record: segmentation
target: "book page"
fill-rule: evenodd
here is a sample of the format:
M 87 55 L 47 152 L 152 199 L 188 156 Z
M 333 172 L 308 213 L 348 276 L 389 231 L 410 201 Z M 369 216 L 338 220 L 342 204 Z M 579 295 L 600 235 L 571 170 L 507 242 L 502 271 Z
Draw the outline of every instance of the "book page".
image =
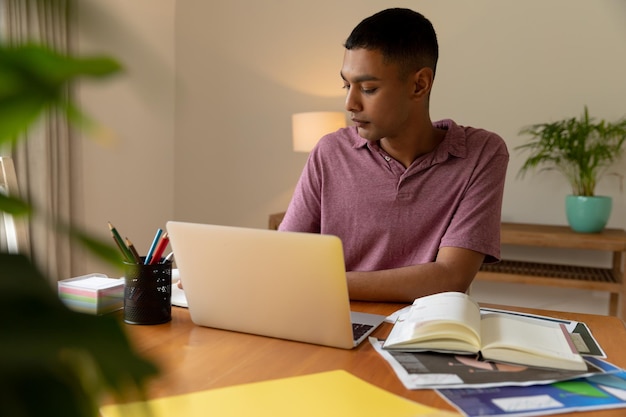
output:
M 585 369 L 586 365 L 576 350 L 564 326 L 560 324 L 531 318 L 492 313 L 482 315 L 482 333 L 483 341 L 482 352 L 484 357 L 488 359 L 538 366 L 572 369 Z
M 480 330 L 480 310 L 478 304 L 472 299 L 464 293 L 456 292 L 444 292 L 416 299 L 413 304 L 406 320 L 416 323 L 423 324 L 431 322 L 454 322 L 461 323 L 470 328 L 479 336 Z
M 419 348 L 451 350 L 469 350 L 459 348 L 463 345 L 471 345 L 470 351 L 478 352 L 480 344 L 480 312 L 478 304 L 464 293 L 454 292 L 445 292 L 419 298 L 415 300 L 408 313 L 398 319 L 385 343 L 385 347 L 391 347 L 399 345 L 412 347 L 414 342 L 429 340 L 433 343 L 414 347 Z M 461 345 L 455 344 L 454 339 L 461 341 Z
M 607 358 L 606 354 L 585 323 L 576 321 L 563 319 L 540 315 L 500 309 L 480 307 L 481 314 L 492 313 L 498 313 L 538 319 L 557 323 L 564 324 L 573 341 L 576 348 L 579 353 L 584 356 L 594 356 L 602 358 Z

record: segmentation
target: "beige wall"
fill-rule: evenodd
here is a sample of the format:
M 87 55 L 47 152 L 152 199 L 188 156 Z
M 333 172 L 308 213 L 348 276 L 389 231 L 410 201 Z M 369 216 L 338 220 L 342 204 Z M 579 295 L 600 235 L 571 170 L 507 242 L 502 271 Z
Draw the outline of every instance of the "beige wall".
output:
M 81 85 L 79 98 L 86 112 L 108 130 L 104 139 L 88 136 L 81 142 L 78 183 L 82 198 L 79 208 L 86 228 L 106 239 L 110 237 L 107 222 L 112 222 L 123 236 L 130 238 L 140 252 L 145 254 L 157 228 L 163 226 L 174 214 L 174 137 L 175 103 L 174 26 L 175 0 L 83 0 L 79 4 L 78 27 L 79 47 L 83 54 L 91 53 L 112 55 L 124 64 L 124 73 L 108 81 Z M 78 273 L 102 272 L 113 275 L 119 273 L 86 257 L 80 257 L 76 266 Z
M 84 106 L 120 137 L 115 147 L 104 150 L 88 143 L 82 153 L 85 224 L 104 232 L 109 219 L 145 249 L 154 232 L 169 219 L 258 227 L 265 227 L 268 213 L 285 210 L 307 155 L 291 152 L 290 117 L 293 112 L 320 110 L 343 110 L 343 94 L 339 73 L 343 52 L 342 43 L 359 20 L 390 5 L 384 0 L 293 2 L 281 0 L 236 0 L 230 1 L 176 0 L 87 1 L 113 20 L 81 26 L 81 45 L 86 49 L 97 47 L 120 58 L 129 67 L 126 75 L 107 85 L 84 88 Z M 554 173 L 515 178 L 524 158 L 512 149 L 524 141 L 517 133 L 523 125 L 579 115 L 586 103 L 593 115 L 611 120 L 626 115 L 626 25 L 626 3 L 620 0 L 531 0 L 523 2 L 510 0 L 431 0 L 396 2 L 424 13 L 434 24 L 439 36 L 441 57 L 432 99 L 433 119 L 452 118 L 462 124 L 486 128 L 502 134 L 512 152 L 502 213 L 505 221 L 565 224 L 563 198 L 570 191 L 564 179 Z M 606 177 L 597 192 L 614 197 L 614 209 L 609 227 L 626 228 L 626 193 L 620 193 L 617 177 Z M 617 167 L 626 175 L 626 162 Z M 135 186 L 125 185 L 131 177 Z

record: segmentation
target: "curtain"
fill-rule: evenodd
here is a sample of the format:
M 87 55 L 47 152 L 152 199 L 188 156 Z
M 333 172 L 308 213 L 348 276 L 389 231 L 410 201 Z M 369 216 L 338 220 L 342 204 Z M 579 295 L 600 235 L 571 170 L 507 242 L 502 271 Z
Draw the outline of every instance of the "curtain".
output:
M 68 121 L 63 113 L 50 110 L 12 150 L 21 196 L 34 206 L 39 214 L 30 221 L 30 255 L 33 261 L 51 281 L 71 277 L 72 247 L 68 238 L 55 232 L 42 218 L 51 217 L 70 223 L 72 219 L 71 191 L 72 187 L 72 148 L 76 142 L 72 140 L 72 134 Z M 0 0 L 0 13 L 3 31 L 3 41 L 12 44 L 34 41 L 63 53 L 71 53 L 70 35 L 71 15 L 71 0 Z

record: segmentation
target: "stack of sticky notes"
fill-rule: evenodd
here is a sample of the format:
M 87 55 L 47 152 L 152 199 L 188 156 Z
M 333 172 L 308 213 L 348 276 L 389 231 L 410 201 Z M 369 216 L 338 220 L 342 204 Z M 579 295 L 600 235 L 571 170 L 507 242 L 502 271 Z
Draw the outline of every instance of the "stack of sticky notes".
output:
M 123 308 L 124 286 L 124 278 L 110 278 L 103 274 L 96 273 L 58 281 L 58 288 L 59 296 L 64 303 L 71 309 L 79 312 L 99 315 L 108 313 Z

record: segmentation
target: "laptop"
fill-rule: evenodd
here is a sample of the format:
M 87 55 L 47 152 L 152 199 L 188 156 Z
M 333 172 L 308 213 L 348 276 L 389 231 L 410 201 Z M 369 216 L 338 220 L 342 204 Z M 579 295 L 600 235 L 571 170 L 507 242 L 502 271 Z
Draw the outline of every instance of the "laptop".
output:
M 270 230 L 169 221 L 166 226 L 177 267 L 183 284 L 191 319 L 196 325 L 347 349 L 355 347 L 368 337 L 384 320 L 386 316 L 350 311 L 349 300 L 341 240 L 336 236 L 307 233 L 281 232 Z

